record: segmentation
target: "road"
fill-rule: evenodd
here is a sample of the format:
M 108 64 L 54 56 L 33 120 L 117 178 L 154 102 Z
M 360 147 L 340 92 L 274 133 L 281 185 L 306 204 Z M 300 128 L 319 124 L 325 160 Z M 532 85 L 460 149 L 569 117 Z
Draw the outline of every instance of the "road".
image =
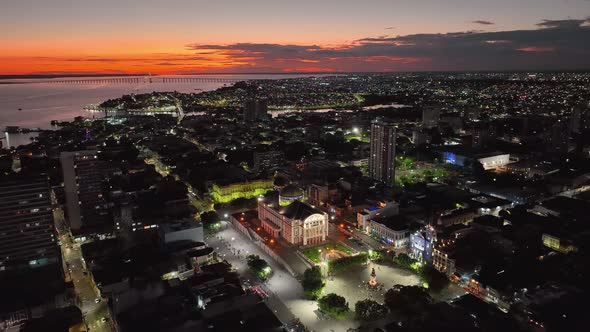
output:
M 329 223 L 329 232 L 328 237 L 334 241 L 341 242 L 358 251 L 367 251 L 370 249 L 377 250 L 383 247 L 382 243 L 368 235 L 352 227 L 348 228 L 349 224 L 343 221 L 339 224 L 335 223 Z M 355 239 L 350 239 L 352 237 Z
M 99 299 L 100 302 L 96 303 L 98 296 L 94 281 L 87 271 L 84 267 L 80 245 L 73 242 L 70 230 L 64 218 L 63 210 L 59 208 L 54 208 L 54 218 L 60 244 L 64 265 L 64 270 L 66 277 L 66 281 L 73 281 L 75 291 L 78 301 L 77 305 L 81 309 L 84 319 L 86 325 L 90 331 L 108 332 L 115 331 L 107 305 L 107 301 L 103 299 Z
M 221 260 L 227 260 L 250 285 L 256 285 L 261 283 L 249 273 L 245 257 L 250 254 L 255 254 L 266 260 L 273 270 L 273 275 L 264 283 L 260 285 L 269 294 L 268 305 L 282 322 L 286 323 L 296 317 L 311 331 L 345 331 L 349 328 L 359 325 L 352 321 L 339 321 L 331 319 L 319 319 L 317 313 L 317 305 L 316 301 L 305 300 L 300 282 L 266 254 L 248 238 L 234 228 L 229 223 L 223 222 L 222 230 L 217 233 L 206 238 L 206 243 L 215 249 Z

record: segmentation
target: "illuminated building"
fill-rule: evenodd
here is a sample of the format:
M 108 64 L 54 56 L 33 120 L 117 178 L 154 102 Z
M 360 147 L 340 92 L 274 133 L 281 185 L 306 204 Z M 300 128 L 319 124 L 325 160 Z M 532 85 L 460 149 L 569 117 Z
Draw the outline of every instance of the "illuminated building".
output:
M 216 203 L 227 203 L 233 200 L 240 198 L 250 199 L 265 194 L 273 189 L 273 179 L 260 179 L 245 182 L 235 183 L 224 185 L 213 184 L 210 191 L 210 195 Z
M 395 164 L 396 142 L 396 129 L 393 125 L 385 123 L 380 120 L 374 120 L 371 126 L 370 153 L 369 162 L 369 177 L 373 179 L 384 183 L 389 186 L 394 185 L 395 175 Z
M 451 258 L 452 250 L 448 250 L 448 249 L 442 246 L 436 246 L 433 251 L 433 266 L 439 271 L 448 275 L 452 275 L 455 271 L 455 259 Z
M 19 176 L 8 176 L 0 182 L 0 271 L 5 269 L 21 267 L 34 267 L 57 262 L 59 254 L 54 234 L 53 215 L 51 205 L 50 187 L 47 178 L 43 176 L 33 177 Z
M 304 197 L 304 192 L 301 188 L 294 184 L 289 184 L 280 190 L 279 197 L 279 206 L 288 206 L 293 202 L 302 200 Z
M 102 195 L 101 182 L 103 178 L 101 172 L 101 162 L 98 158 L 97 151 L 87 150 L 86 151 L 62 152 L 60 156 L 60 160 L 63 173 L 66 204 L 66 215 L 72 230 L 78 230 L 86 226 L 93 226 L 105 224 L 109 217 L 108 212 Z
M 433 227 L 429 225 L 425 227 L 421 230 L 415 232 L 410 235 L 409 252 L 409 256 L 419 261 L 424 261 L 432 264 L 433 256 L 433 248 L 436 241 L 436 232 Z
M 444 162 L 458 166 L 466 167 L 472 162 L 476 160 L 481 163 L 485 170 L 495 169 L 503 167 L 510 163 L 510 154 L 495 151 L 489 152 L 475 152 L 459 147 L 453 149 L 449 147 L 447 150 L 442 151 L 442 157 Z
M 368 233 L 377 238 L 386 245 L 396 248 L 404 248 L 408 247 L 410 231 L 409 225 L 410 223 L 406 218 L 399 216 L 376 218 L 367 222 L 365 229 Z
M 295 201 L 285 207 L 278 206 L 261 200 L 258 205 L 258 218 L 260 219 L 263 229 L 274 236 L 280 236 L 288 242 L 292 244 L 301 245 L 316 244 L 324 242 L 328 234 L 328 215 L 325 213 L 307 204 L 299 201 Z
M 551 234 L 544 233 L 542 236 L 542 241 L 545 246 L 554 250 L 561 253 L 565 254 L 577 251 L 577 247 L 573 245 L 568 241 L 561 238 L 555 235 Z

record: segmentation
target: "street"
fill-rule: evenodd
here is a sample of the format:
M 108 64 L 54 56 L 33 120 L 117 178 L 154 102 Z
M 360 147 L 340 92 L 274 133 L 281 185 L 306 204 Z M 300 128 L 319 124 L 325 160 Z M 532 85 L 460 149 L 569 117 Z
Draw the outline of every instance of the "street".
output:
M 74 243 L 68 226 L 64 218 L 63 210 L 59 208 L 54 208 L 54 218 L 59 240 L 64 264 L 64 270 L 67 280 L 73 281 L 79 308 L 82 312 L 86 325 L 90 331 L 110 332 L 115 330 L 112 325 L 112 320 L 107 305 L 107 301 L 103 299 L 99 299 L 100 303 L 96 303 L 98 296 L 93 280 L 84 267 L 81 249 L 79 244 Z

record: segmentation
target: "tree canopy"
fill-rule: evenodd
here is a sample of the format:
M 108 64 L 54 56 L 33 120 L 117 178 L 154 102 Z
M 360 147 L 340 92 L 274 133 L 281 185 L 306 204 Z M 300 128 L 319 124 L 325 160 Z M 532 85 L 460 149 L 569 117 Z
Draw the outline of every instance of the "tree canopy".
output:
M 344 297 L 338 295 L 333 293 L 331 293 L 324 296 L 318 300 L 318 306 L 321 311 L 335 318 L 342 319 L 346 318 L 349 311 L 349 306 Z
M 379 319 L 387 315 L 388 311 L 387 307 L 373 300 L 369 299 L 358 301 L 355 305 L 355 319 L 363 321 L 371 321 Z
M 307 297 L 314 300 L 318 298 L 325 286 L 325 282 L 323 280 L 320 267 L 315 266 L 311 268 L 309 268 L 305 271 L 303 275 L 302 285 L 305 293 Z

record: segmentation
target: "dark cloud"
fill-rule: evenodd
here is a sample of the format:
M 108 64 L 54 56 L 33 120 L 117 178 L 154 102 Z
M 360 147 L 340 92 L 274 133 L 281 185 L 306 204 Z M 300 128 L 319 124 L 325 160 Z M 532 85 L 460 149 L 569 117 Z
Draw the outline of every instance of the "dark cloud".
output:
M 590 19 L 586 18 L 588 19 L 576 19 L 554 20 L 550 20 L 546 19 L 536 25 L 540 27 L 547 28 L 574 28 L 578 27 L 586 22 L 588 22 Z
M 383 29 L 387 30 L 392 30 L 396 28 L 394 27 L 387 27 Z M 589 1 L 590 1 L 590 0 L 587 0 Z
M 438 34 L 417 34 L 391 37 L 387 36 L 361 38 L 349 44 L 336 47 L 327 47 L 315 45 L 303 45 L 240 43 L 227 45 L 211 45 L 191 44 L 186 47 L 199 55 L 203 52 L 214 52 L 252 67 L 261 66 L 283 70 L 297 68 L 303 63 L 313 64 L 313 68 L 326 68 L 337 71 L 428 70 L 546 70 L 590 69 L 590 27 L 583 24 L 588 20 L 545 20 L 538 25 L 540 29 L 491 32 L 473 31 Z
M 473 20 L 475 21 L 471 21 L 471 23 L 482 25 L 494 25 L 495 23 L 490 21 L 482 20 Z

